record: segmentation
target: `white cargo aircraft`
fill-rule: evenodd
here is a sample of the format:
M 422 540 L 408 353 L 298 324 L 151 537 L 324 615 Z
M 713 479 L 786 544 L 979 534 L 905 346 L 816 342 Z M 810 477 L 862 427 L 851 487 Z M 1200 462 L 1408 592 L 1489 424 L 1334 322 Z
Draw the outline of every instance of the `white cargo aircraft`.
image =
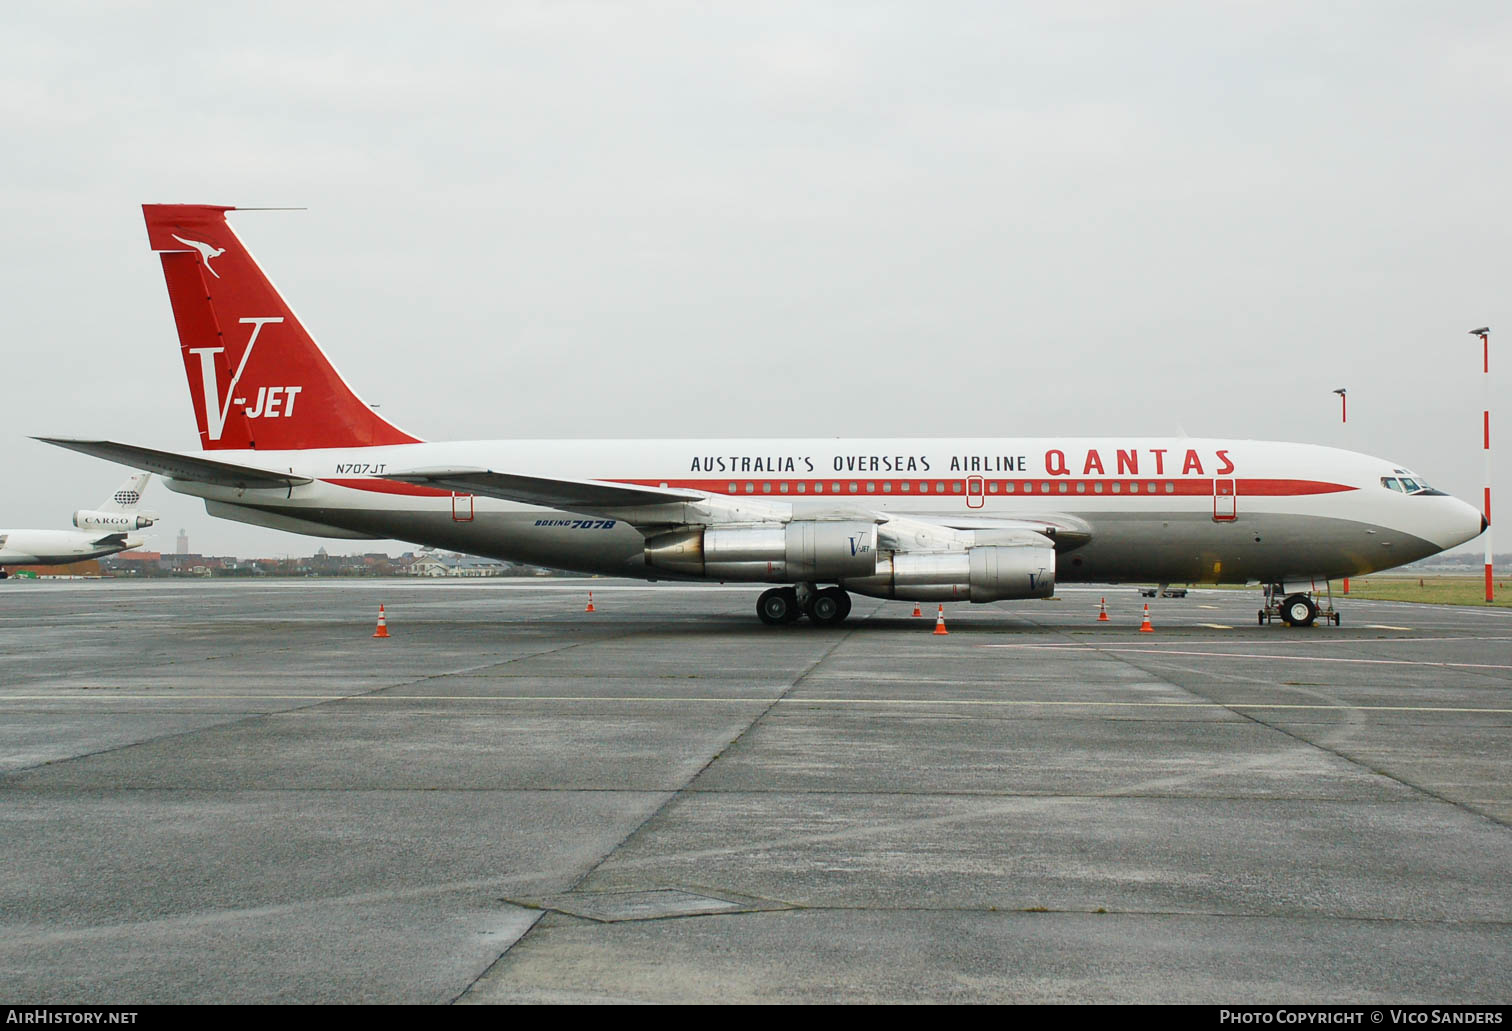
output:
M 93 559 L 141 546 L 145 540 L 131 532 L 154 525 L 157 516 L 139 510 L 140 500 L 151 474 L 145 473 L 132 476 L 95 509 L 74 511 L 72 522 L 77 530 L 0 530 L 0 579 L 8 575 L 3 567 L 7 565 L 57 565 Z
M 1120 438 L 613 440 L 425 442 L 384 420 L 347 386 L 232 230 L 220 205 L 145 205 L 150 246 L 160 254 L 198 424 L 201 451 L 184 453 L 104 440 L 40 439 L 162 475 L 174 491 L 204 498 L 209 514 L 314 536 L 392 538 L 492 557 L 615 576 L 767 583 L 756 610 L 764 622 L 838 623 L 850 610 L 849 591 L 879 598 L 980 602 L 1048 596 L 1060 581 L 1261 582 L 1281 591 L 1286 622 L 1308 625 L 1318 612 L 1305 592 L 1311 583 L 1401 565 L 1471 540 L 1485 529 L 1482 514 L 1389 461 L 1320 446 L 1240 440 Z

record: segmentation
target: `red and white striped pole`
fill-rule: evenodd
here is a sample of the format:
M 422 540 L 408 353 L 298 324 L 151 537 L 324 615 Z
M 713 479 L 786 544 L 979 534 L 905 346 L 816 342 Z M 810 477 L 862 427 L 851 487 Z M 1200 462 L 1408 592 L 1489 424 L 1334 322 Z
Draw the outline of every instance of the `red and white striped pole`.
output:
M 1347 407 L 1346 388 L 1339 388 L 1332 391 L 1340 397 L 1341 401 L 1341 424 L 1347 424 Z M 1350 591 L 1350 580 L 1348 576 L 1344 576 L 1342 583 L 1343 594 L 1348 595 Z
M 1493 560 L 1491 521 L 1491 453 L 1489 414 L 1491 391 L 1489 372 L 1489 327 L 1484 327 L 1471 331 L 1471 335 L 1479 336 L 1483 345 L 1483 376 L 1485 401 L 1483 412 L 1484 492 L 1483 515 L 1488 524 L 1484 534 L 1485 544 L 1484 561 L 1485 583 L 1485 601 L 1490 604 L 1494 599 Z

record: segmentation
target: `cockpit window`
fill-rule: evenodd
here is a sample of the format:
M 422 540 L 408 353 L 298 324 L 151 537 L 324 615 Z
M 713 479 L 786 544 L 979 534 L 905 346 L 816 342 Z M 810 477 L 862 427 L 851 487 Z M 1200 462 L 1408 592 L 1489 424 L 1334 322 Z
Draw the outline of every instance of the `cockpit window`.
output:
M 1427 495 L 1442 496 L 1443 492 L 1434 489 L 1421 478 L 1402 474 L 1400 477 L 1381 477 L 1381 483 L 1384 487 L 1411 495 Z M 1395 470 L 1400 474 L 1404 470 Z

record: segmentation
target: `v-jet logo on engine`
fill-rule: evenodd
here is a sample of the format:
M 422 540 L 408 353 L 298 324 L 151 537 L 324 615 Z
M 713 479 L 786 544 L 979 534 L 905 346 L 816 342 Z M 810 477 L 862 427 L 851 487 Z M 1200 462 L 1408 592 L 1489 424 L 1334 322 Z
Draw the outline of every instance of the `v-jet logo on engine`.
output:
M 284 317 L 249 317 L 239 319 L 240 324 L 252 325 L 251 335 L 236 370 L 223 395 L 220 389 L 217 356 L 226 350 L 222 347 L 189 349 L 191 353 L 199 356 L 207 437 L 214 442 L 220 440 L 232 405 L 246 405 L 246 396 L 236 396 L 236 390 L 252 354 L 259 335 L 265 325 L 284 323 Z M 297 396 L 302 390 L 302 386 L 258 387 L 255 404 L 242 410 L 248 419 L 292 417 Z

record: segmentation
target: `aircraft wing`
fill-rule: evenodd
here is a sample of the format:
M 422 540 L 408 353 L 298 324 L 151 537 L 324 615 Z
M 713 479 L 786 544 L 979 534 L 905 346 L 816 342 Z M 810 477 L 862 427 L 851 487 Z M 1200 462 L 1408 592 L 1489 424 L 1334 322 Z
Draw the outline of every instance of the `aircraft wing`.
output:
M 311 478 L 230 463 L 196 455 L 186 455 L 111 441 L 34 437 L 37 440 L 174 479 L 195 481 L 246 489 L 263 489 L 286 488 L 312 482 Z
M 385 474 L 384 479 L 572 511 L 593 511 L 704 500 L 709 496 L 703 492 L 600 481 L 547 478 L 475 468 L 424 468 Z

